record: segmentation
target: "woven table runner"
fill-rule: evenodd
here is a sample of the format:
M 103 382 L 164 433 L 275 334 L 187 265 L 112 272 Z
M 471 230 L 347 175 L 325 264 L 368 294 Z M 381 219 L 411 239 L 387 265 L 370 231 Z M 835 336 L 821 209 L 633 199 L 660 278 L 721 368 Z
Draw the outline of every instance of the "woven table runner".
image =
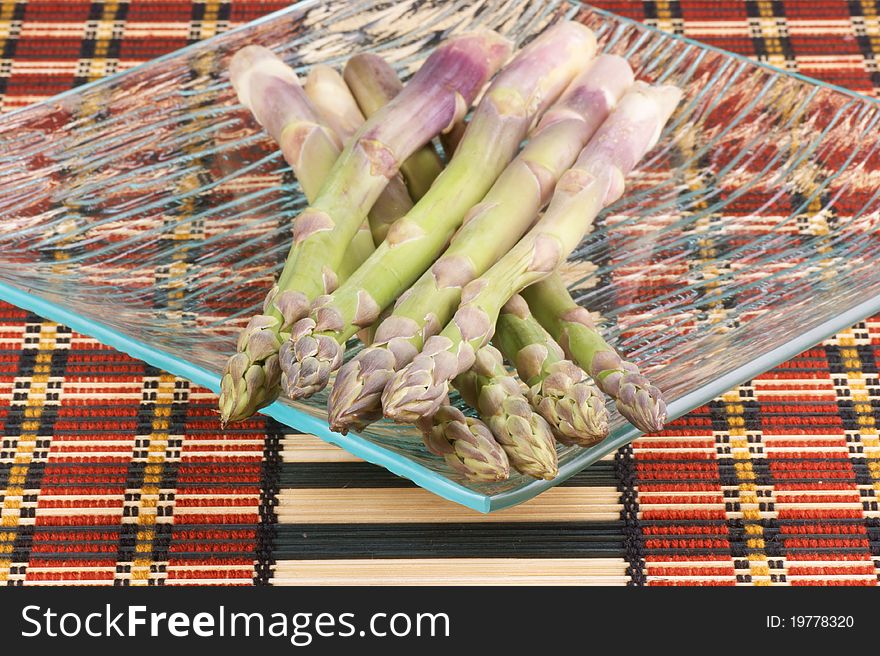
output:
M 67 328 L 0 302 L 0 581 L 9 584 L 222 585 L 360 583 L 513 583 L 639 585 L 877 585 L 880 574 L 880 379 L 880 316 L 860 323 L 770 372 L 721 396 L 654 435 L 646 436 L 528 503 L 488 516 L 459 507 L 325 443 L 260 416 L 223 432 L 216 418 L 216 397 L 209 391 L 115 351 Z M 229 29 L 288 4 L 277 0 L 142 0 L 95 2 L 72 0 L 0 1 L 0 110 L 9 111 Z M 599 1 L 592 3 L 667 30 L 872 95 L 880 89 L 880 1 Z

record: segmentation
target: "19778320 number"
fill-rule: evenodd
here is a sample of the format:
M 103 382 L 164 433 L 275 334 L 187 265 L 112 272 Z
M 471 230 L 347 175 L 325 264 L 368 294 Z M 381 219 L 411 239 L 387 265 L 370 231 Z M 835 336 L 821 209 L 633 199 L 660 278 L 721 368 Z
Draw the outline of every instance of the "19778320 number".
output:
M 854 617 L 849 615 L 830 616 L 824 615 L 795 615 L 784 617 L 774 615 L 770 615 L 766 617 L 767 624 L 767 628 L 793 628 L 797 629 L 818 628 L 822 629 L 847 628 L 852 628 L 854 625 Z

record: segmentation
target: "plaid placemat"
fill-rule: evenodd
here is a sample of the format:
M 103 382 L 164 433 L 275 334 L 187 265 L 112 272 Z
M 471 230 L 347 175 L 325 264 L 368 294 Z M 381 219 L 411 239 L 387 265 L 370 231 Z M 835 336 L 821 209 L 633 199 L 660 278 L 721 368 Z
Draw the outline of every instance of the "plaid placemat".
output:
M 10 584 L 70 584 L 501 583 L 782 585 L 815 584 L 877 585 L 880 574 L 880 379 L 880 316 L 859 324 L 764 375 L 721 396 L 656 435 L 647 436 L 528 503 L 487 517 L 458 507 L 326 444 L 261 417 L 223 432 L 216 420 L 215 395 L 28 312 L 0 303 L 0 580 Z M 0 1 L 0 107 L 7 111 L 151 58 L 285 6 L 287 2 L 148 0 L 85 2 L 75 0 Z M 604 1 L 593 3 L 672 31 L 873 95 L 880 89 L 880 2 L 828 0 L 810 2 Z

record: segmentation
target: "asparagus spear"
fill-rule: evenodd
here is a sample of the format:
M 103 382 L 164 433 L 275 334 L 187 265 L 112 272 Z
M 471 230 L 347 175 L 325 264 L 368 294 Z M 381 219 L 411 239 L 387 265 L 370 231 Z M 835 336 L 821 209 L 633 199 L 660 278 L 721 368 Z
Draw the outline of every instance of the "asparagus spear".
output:
M 343 71 L 343 76 L 362 111 L 367 117 L 371 116 L 388 103 L 402 91 L 403 85 L 395 71 L 383 58 L 371 53 L 362 53 L 354 56 L 348 60 Z M 401 165 L 400 169 L 412 199 L 417 201 L 423 197 L 442 170 L 443 165 L 433 145 L 429 143 L 418 150 Z
M 558 474 L 558 461 L 551 427 L 530 405 L 525 395 L 527 391 L 525 385 L 510 374 L 504 366 L 501 353 L 492 346 L 485 346 L 477 352 L 473 366 L 466 372 L 456 377 L 456 385 L 465 401 L 476 409 L 507 455 L 511 465 L 518 471 L 532 477 L 550 480 Z
M 340 74 L 330 66 L 318 65 L 310 71 L 304 86 L 306 94 L 316 107 L 325 121 L 339 136 L 344 144 L 349 142 L 366 120 L 357 103 L 355 98 Z M 367 227 L 371 234 L 370 241 L 371 245 L 381 243 L 393 222 L 404 215 L 412 208 L 413 204 L 403 178 L 398 174 L 388 180 L 388 184 L 376 200 L 370 212 Z M 358 260 L 353 267 L 349 268 L 351 261 L 348 254 L 340 265 L 339 274 L 345 268 L 348 274 L 345 278 L 362 263 L 363 259 Z M 355 239 L 362 238 L 363 223 Z
M 595 38 L 590 30 L 578 23 L 563 22 L 546 31 L 520 52 L 492 83 L 477 108 L 453 160 L 412 212 L 395 223 L 387 238 L 349 280 L 334 293 L 317 298 L 310 317 L 296 323 L 281 351 L 282 384 L 287 395 L 295 399 L 310 395 L 327 385 L 330 373 L 341 364 L 344 342 L 363 326 L 369 324 L 431 265 L 462 221 L 466 212 L 480 200 L 513 156 L 532 122 L 564 89 L 576 74 L 586 66 L 595 49 Z
M 240 100 L 279 145 L 286 160 L 291 165 L 308 200 L 314 199 L 341 150 L 341 140 L 321 119 L 300 86 L 295 72 L 267 49 L 257 46 L 247 46 L 236 53 L 230 63 L 231 82 Z M 280 372 L 277 353 L 282 340 L 280 335 L 298 317 L 307 301 L 292 291 L 280 290 L 276 285 L 265 298 L 263 314 L 252 318 L 240 334 L 236 354 L 229 359 L 223 373 L 219 403 L 223 422 L 242 420 L 275 399 L 279 393 Z M 350 260 L 356 265 L 374 249 L 371 237 L 367 245 L 357 238 Z
M 441 406 L 437 413 L 432 417 L 419 422 L 425 444 L 431 453 L 443 457 L 450 466 L 471 480 L 486 482 L 493 482 L 505 480 L 509 477 L 509 462 L 506 453 L 496 441 L 490 429 L 479 419 L 465 416 L 459 409 L 447 403 Z
M 591 446 L 608 436 L 608 415 L 602 394 L 588 375 L 579 367 L 566 358 L 561 348 L 532 315 L 526 302 L 520 295 L 514 295 L 503 307 L 497 322 L 493 341 L 507 360 L 514 364 L 519 375 L 529 388 L 529 398 L 533 406 L 548 422 L 561 443 Z
M 258 46 L 247 46 L 236 53 L 230 63 L 231 82 L 240 100 L 279 145 L 299 181 L 307 200 L 314 200 L 340 152 L 343 140 L 349 137 L 359 119 L 349 111 L 354 102 L 341 93 L 318 93 L 321 86 L 325 92 L 327 85 L 306 84 L 320 103 L 317 108 L 300 86 L 295 72 L 268 49 Z M 239 337 L 236 354 L 229 359 L 223 373 L 219 403 L 223 422 L 242 420 L 277 397 L 280 392 L 280 371 L 277 354 L 283 331 L 289 329 L 290 318 L 307 302 L 294 291 L 280 290 L 276 284 L 266 297 L 263 314 L 252 318 Z M 375 249 L 368 225 L 363 225 L 350 242 L 338 274 L 347 278 Z M 387 222 L 376 209 L 373 213 L 382 224 Z M 344 133 L 337 132 L 327 124 L 331 122 Z
M 462 303 L 451 321 L 440 334 L 427 339 L 422 353 L 393 377 L 383 392 L 382 400 L 386 416 L 404 422 L 435 412 L 448 390 L 448 383 L 454 376 L 468 368 L 474 360 L 476 351 L 490 340 L 501 307 L 514 294 L 551 274 L 578 244 L 600 210 L 621 196 L 626 175 L 656 142 L 666 121 L 680 98 L 680 90 L 670 86 L 652 87 L 639 81 L 627 93 L 578 158 L 574 166 L 561 177 L 546 213 L 525 236 L 483 276 L 469 283 L 462 292 Z
M 380 393 L 394 372 L 410 362 L 422 347 L 425 339 L 435 333 L 450 320 L 460 301 L 461 288 L 482 273 L 516 243 L 546 202 L 560 176 L 571 166 L 578 154 L 632 81 L 632 71 L 624 59 L 602 54 L 568 87 L 563 95 L 544 115 L 523 150 L 505 170 L 482 201 L 472 209 L 445 252 L 398 301 L 391 316 L 381 322 L 371 347 L 363 350 L 340 369 L 330 395 L 328 406 L 331 428 L 342 433 L 353 427 L 360 428 L 382 416 Z
M 229 361 L 221 385 L 221 417 L 224 422 L 245 418 L 277 398 L 278 361 L 276 355 L 283 335 L 295 321 L 306 315 L 313 297 L 336 287 L 345 250 L 388 181 L 397 174 L 397 164 L 462 115 L 488 78 L 492 76 L 510 52 L 509 43 L 493 32 L 485 31 L 450 39 L 431 54 L 405 91 L 363 125 L 339 155 L 339 140 L 329 138 L 330 130 L 320 124 L 291 70 L 265 49 L 249 46 L 236 55 L 231 67 L 233 81 L 240 98 L 279 143 L 307 193 L 315 188 L 312 205 L 296 219 L 293 245 L 275 289 L 267 296 L 263 314 L 254 317 L 241 334 L 236 355 Z M 323 169 L 323 162 L 335 162 L 328 172 Z
M 555 274 L 523 290 L 523 296 L 537 319 L 560 344 L 567 356 L 584 368 L 594 379 L 601 390 L 615 399 L 618 411 L 641 431 L 650 432 L 661 430 L 666 419 L 666 405 L 661 391 L 642 375 L 636 365 L 621 358 L 612 347 L 603 339 L 590 318 L 590 313 L 573 300 L 560 276 Z

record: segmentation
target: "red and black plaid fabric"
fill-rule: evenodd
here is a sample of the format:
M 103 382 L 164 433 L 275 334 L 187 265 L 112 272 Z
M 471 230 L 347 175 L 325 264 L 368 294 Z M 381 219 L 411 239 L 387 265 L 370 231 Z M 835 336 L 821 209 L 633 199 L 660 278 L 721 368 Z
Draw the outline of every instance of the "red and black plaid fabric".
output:
M 717 398 L 655 435 L 647 436 L 528 503 L 488 517 L 448 503 L 335 448 L 260 417 L 223 432 L 217 421 L 213 394 L 28 312 L 0 303 L 0 580 L 9 584 L 73 584 L 500 583 L 511 582 L 636 584 L 877 585 L 880 574 L 880 378 L 880 317 L 860 323 L 772 371 Z M 0 1 L 0 108 L 8 111 L 215 34 L 285 6 L 287 2 L 246 0 Z M 876 96 L 880 84 L 880 2 L 861 0 L 719 2 L 703 0 L 641 2 L 606 0 L 593 3 L 670 31 Z

